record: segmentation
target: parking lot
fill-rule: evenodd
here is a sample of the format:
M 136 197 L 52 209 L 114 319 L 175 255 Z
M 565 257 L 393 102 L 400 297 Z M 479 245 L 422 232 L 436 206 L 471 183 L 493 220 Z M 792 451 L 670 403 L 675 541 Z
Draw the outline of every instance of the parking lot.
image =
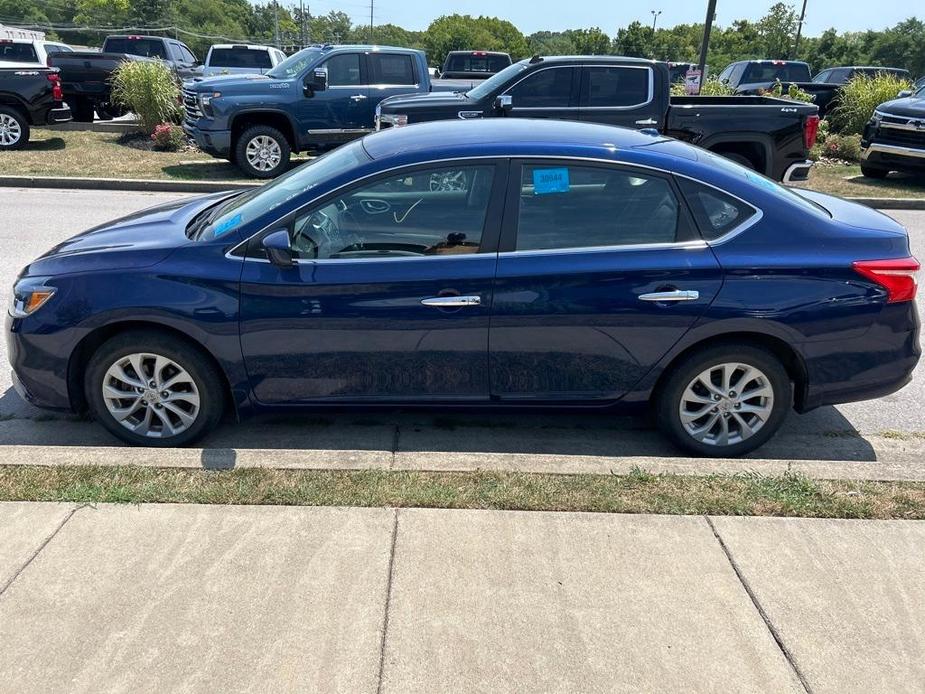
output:
M 376 412 L 372 413 L 325 413 L 284 419 L 274 418 L 221 427 L 203 442 L 204 449 L 172 454 L 178 462 L 224 467 L 251 464 L 257 451 L 276 450 L 273 456 L 259 455 L 282 465 L 318 464 L 333 466 L 472 469 L 510 466 L 535 471 L 574 472 L 615 470 L 645 462 L 657 469 L 683 470 L 692 462 L 681 458 L 646 420 L 595 414 L 484 413 Z M 761 461 L 802 461 L 802 470 L 827 476 L 868 476 L 900 479 L 925 475 L 925 382 L 921 363 L 915 381 L 900 392 L 879 400 L 820 409 L 803 416 L 792 415 L 782 432 L 755 455 L 748 465 L 759 466 Z M 178 197 L 172 194 L 2 189 L 0 193 L 0 209 L 4 210 L 4 223 L 0 231 L 0 300 L 6 306 L 15 276 L 28 261 L 65 238 L 101 222 Z M 22 401 L 11 386 L 4 343 L 0 346 L 0 444 L 8 460 L 15 455 L 34 464 L 80 458 L 83 463 L 108 460 L 105 449 L 117 443 L 97 425 L 71 417 L 38 411 Z M 891 211 L 891 215 L 910 229 L 913 253 L 925 258 L 925 212 Z M 137 460 L 167 465 L 168 454 L 150 452 Z M 711 470 L 740 464 L 714 461 Z M 37 456 L 35 446 L 52 446 Z

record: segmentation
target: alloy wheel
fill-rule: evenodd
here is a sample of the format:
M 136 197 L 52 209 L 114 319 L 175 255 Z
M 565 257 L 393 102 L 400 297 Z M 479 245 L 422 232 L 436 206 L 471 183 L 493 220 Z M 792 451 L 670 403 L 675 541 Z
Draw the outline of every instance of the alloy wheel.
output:
M 684 431 L 690 436 L 703 444 L 721 447 L 737 444 L 752 437 L 767 423 L 774 409 L 774 392 L 769 378 L 759 368 L 743 363 L 730 362 L 710 366 L 695 377 L 684 390 L 679 405 L 679 414 Z
M 250 140 L 247 144 L 245 155 L 248 163 L 257 170 L 266 172 L 271 171 L 280 165 L 282 158 L 282 150 L 279 144 L 274 138 L 264 135 L 260 135 Z
M 106 370 L 102 385 L 103 400 L 110 415 L 121 425 L 135 434 L 151 438 L 169 438 L 184 432 L 194 424 L 200 412 L 200 398 L 199 391 L 191 375 L 175 361 L 161 355 L 150 353 L 135 353 L 121 357 Z
M 0 114 L 0 146 L 8 147 L 17 144 L 22 136 L 22 128 L 19 122 L 13 117 L 7 114 Z

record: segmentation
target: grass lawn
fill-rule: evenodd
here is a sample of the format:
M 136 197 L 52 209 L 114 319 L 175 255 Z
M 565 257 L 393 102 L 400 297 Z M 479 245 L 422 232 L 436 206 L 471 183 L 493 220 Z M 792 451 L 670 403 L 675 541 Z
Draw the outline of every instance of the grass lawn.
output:
M 792 185 L 845 197 L 908 198 L 925 198 L 925 176 L 916 177 L 904 174 L 892 173 L 885 179 L 880 180 L 862 177 L 859 166 L 838 164 L 817 163 L 812 169 L 808 181 Z
M 219 471 L 133 467 L 76 467 L 0 466 L 0 501 L 64 501 L 73 502 L 246 504 L 574 511 L 679 514 L 750 515 L 884 519 L 925 519 L 925 483 L 829 481 L 814 480 L 798 475 L 763 476 L 750 474 L 704 476 L 654 475 L 641 471 L 628 475 L 566 475 L 495 472 L 341 471 L 246 469 Z

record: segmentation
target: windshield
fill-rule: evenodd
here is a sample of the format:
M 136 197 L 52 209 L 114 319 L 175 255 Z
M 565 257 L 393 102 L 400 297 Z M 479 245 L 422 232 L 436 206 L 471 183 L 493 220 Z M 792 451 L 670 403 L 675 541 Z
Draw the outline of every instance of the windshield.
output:
M 272 67 L 270 56 L 268 51 L 264 49 L 232 48 L 213 48 L 208 61 L 210 67 L 245 68 L 258 68 L 263 69 Z
M 321 54 L 321 51 L 317 49 L 305 49 L 294 54 L 277 65 L 274 69 L 270 70 L 267 74 L 271 77 L 278 79 L 290 79 L 295 77 L 302 73 L 308 66 L 316 61 Z
M 822 206 L 801 196 L 796 192 L 753 170 L 734 162 L 727 158 L 710 152 L 697 150 L 697 155 L 701 160 L 716 168 L 746 179 L 750 182 L 759 186 L 783 199 L 795 204 L 817 215 L 823 214 L 827 217 L 831 217 L 828 211 Z
M 337 177 L 370 160 L 366 154 L 361 141 L 357 140 L 325 154 L 279 177 L 272 182 L 233 198 L 213 209 L 201 231 L 197 228 L 192 234 L 197 240 L 210 240 L 219 238 L 271 211 L 295 197 L 307 192 L 328 180 Z
M 473 99 L 480 99 L 489 95 L 516 75 L 526 70 L 529 65 L 525 60 L 514 64 L 497 73 L 469 91 L 466 96 Z

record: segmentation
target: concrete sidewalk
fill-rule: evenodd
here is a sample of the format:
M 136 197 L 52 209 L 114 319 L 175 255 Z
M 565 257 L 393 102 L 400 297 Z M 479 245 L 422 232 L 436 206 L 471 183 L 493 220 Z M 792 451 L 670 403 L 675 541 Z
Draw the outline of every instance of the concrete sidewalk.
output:
M 79 507 L 71 504 L 0 503 L 0 690 L 20 692 L 71 691 L 325 691 L 348 692 L 539 691 L 584 692 L 663 691 L 821 692 L 922 691 L 925 683 L 925 523 L 472 511 L 168 505 Z

